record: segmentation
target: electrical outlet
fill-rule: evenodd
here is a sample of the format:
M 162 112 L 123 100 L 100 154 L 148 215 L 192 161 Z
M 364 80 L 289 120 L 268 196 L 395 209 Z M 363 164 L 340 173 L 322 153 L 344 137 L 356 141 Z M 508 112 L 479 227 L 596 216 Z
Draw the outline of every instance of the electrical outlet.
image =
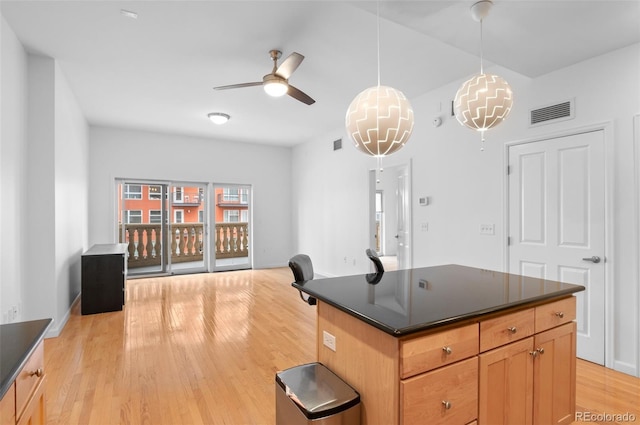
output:
M 323 331 L 323 345 L 335 352 L 336 350 L 336 340 L 335 336 L 331 334 L 326 331 Z
M 480 234 L 490 235 L 494 235 L 495 231 L 494 224 L 481 224 L 480 227 Z

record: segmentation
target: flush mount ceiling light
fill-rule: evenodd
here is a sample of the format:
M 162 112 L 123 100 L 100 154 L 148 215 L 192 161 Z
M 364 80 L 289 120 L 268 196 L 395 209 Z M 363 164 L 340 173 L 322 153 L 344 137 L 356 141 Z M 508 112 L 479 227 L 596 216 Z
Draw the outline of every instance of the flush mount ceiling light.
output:
M 484 18 L 488 13 L 493 3 L 489 0 L 482 0 L 470 6 L 473 19 L 480 22 L 480 39 L 481 43 L 480 60 L 480 73 L 465 81 L 457 91 L 454 102 L 454 111 L 457 120 L 463 125 L 480 132 L 482 144 L 485 140 L 484 135 L 485 131 L 498 125 L 507 117 L 511 110 L 513 102 L 513 95 L 511 87 L 502 77 L 492 74 L 485 74 L 483 68 L 482 23 Z M 483 145 L 481 150 L 485 150 Z
M 359 150 L 366 154 L 380 158 L 393 153 L 403 147 L 410 137 L 412 133 L 414 122 L 413 110 L 408 100 L 402 92 L 391 87 L 380 85 L 380 48 L 379 25 L 379 4 L 378 2 L 377 19 L 377 46 L 378 62 L 377 66 L 378 78 L 378 85 L 367 89 L 358 94 L 351 103 L 346 113 L 346 132 Z
M 132 19 L 136 19 L 138 18 L 138 14 L 136 12 L 130 11 L 123 9 L 121 9 L 120 12 L 121 15 L 128 18 Z
M 218 125 L 221 125 L 225 123 L 230 119 L 230 115 L 223 113 L 217 112 L 213 112 L 215 113 L 209 113 L 208 116 L 210 120 L 214 123 Z

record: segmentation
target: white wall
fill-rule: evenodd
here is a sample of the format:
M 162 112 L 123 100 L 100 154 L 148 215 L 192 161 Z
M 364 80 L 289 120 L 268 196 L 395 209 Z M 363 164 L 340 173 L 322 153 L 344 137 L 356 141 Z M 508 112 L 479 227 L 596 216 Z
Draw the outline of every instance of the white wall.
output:
M 506 143 L 607 122 L 611 129 L 607 143 L 613 192 L 610 196 L 611 226 L 613 230 L 607 261 L 613 297 L 613 335 L 608 335 L 612 357 L 607 362 L 618 370 L 638 374 L 638 342 L 639 338 L 637 265 L 639 254 L 636 246 L 638 219 L 635 209 L 633 131 L 633 117 L 640 109 L 640 45 L 634 45 L 532 80 L 502 68 L 487 69 L 504 77 L 511 84 L 515 94 L 514 110 L 508 120 L 488 133 L 485 151 L 481 152 L 478 134 L 459 125 L 450 114 L 450 103 L 462 80 L 412 100 L 416 121 L 412 138 L 403 149 L 383 161 L 388 166 L 413 160 L 413 265 L 417 267 L 437 264 L 454 263 L 505 271 L 504 194 L 505 170 L 504 147 Z M 369 243 L 366 193 L 368 189 L 367 170 L 375 168 L 375 159 L 369 158 L 354 149 L 341 128 L 294 148 L 293 157 L 295 221 L 298 230 L 294 235 L 294 249 L 312 255 L 315 269 L 328 276 L 368 272 L 363 250 Z M 576 117 L 572 120 L 542 126 L 532 129 L 528 127 L 528 109 L 571 98 L 576 100 Z M 483 223 L 495 223 L 495 236 L 479 235 L 479 226 Z M 332 141 L 342 136 L 344 149 L 336 152 L 331 151 Z M 425 207 L 417 206 L 420 196 L 429 196 L 431 203 Z M 432 127 L 432 119 L 438 115 L 444 120 L 441 127 Z M 428 232 L 420 232 L 421 223 L 428 223 Z M 350 193 L 336 202 L 336 193 Z M 334 214 L 337 206 L 342 213 L 338 220 Z
M 56 317 L 60 318 L 59 324 L 65 323 L 69 313 L 69 308 L 81 290 L 81 267 L 80 255 L 88 248 L 88 152 L 89 148 L 88 137 L 88 126 L 79 107 L 75 97 L 57 64 L 55 71 L 55 168 L 54 173 L 55 209 L 55 253 Z
M 1 66 L 0 79 L 1 108 L 0 113 L 0 203 L 0 232 L 2 236 L 0 242 L 0 323 L 5 323 L 9 321 L 7 313 L 12 306 L 21 306 L 22 302 L 21 285 L 23 281 L 23 249 L 25 245 L 21 242 L 25 229 L 23 214 L 26 208 L 26 194 L 23 188 L 26 177 L 26 125 L 27 56 L 18 40 L 4 19 L 0 15 L 0 62 Z M 20 312 L 18 319 L 23 318 Z
M 149 179 L 211 183 L 234 183 L 251 185 L 253 193 L 253 254 L 254 268 L 285 266 L 291 254 L 291 193 L 290 189 L 291 165 L 291 149 L 184 136 L 102 127 L 91 127 L 89 159 L 90 168 L 89 227 L 89 244 L 115 242 L 116 224 L 114 182 L 116 178 Z
M 3 314 L 2 322 L 50 318 L 54 320 L 48 335 L 55 336 L 60 332 L 69 315 L 71 305 L 80 292 L 79 254 L 86 248 L 87 232 L 87 124 L 61 70 L 53 59 L 26 53 L 6 22 L 2 18 L 2 112 L 2 179 L 1 183 L 3 203 L 0 223 L 2 236 L 1 275 L 0 285 L 2 313 L 14 305 L 20 307 L 20 315 L 11 320 Z

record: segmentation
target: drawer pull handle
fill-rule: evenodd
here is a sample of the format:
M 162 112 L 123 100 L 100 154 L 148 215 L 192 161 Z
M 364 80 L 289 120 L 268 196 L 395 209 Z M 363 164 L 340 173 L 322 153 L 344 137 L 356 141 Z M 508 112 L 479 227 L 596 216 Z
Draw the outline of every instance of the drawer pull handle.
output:
M 443 407 L 448 410 L 451 409 L 452 406 L 450 402 L 445 400 L 443 400 L 442 403 Z
M 444 346 L 442 349 L 444 353 L 448 355 L 451 354 L 452 354 L 452 349 L 448 346 Z
M 564 318 L 564 312 L 560 311 L 561 312 L 556 312 L 555 315 L 559 318 Z
M 532 351 L 530 351 L 529 354 L 534 358 L 536 358 L 538 356 L 539 352 L 536 350 Z
M 537 348 L 536 350 L 540 355 L 544 354 L 544 348 L 540 347 L 542 348 Z
M 42 368 L 39 368 L 34 371 L 29 372 L 29 376 L 32 377 L 34 376 L 41 377 L 43 376 L 44 372 Z
M 514 326 L 512 326 L 507 329 L 511 334 L 515 334 L 517 332 L 517 328 Z

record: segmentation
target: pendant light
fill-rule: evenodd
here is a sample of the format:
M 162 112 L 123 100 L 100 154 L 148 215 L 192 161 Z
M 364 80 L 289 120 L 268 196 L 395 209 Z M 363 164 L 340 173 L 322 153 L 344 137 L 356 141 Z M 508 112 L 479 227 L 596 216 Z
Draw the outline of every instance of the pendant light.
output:
M 480 39 L 481 43 L 480 62 L 480 73 L 463 83 L 456 93 L 454 104 L 454 110 L 456 118 L 462 125 L 481 132 L 482 146 L 480 150 L 484 150 L 484 132 L 489 129 L 501 123 L 507 117 L 511 110 L 513 102 L 513 95 L 510 85 L 500 76 L 484 73 L 483 65 L 482 22 L 493 4 L 490 0 L 481 0 L 471 6 L 471 12 L 473 19 L 480 22 Z
M 410 137 L 413 129 L 414 121 L 413 110 L 407 98 L 402 92 L 391 87 L 380 85 L 380 42 L 379 1 L 377 7 L 377 52 L 378 60 L 377 64 L 378 78 L 378 85 L 368 88 L 358 94 L 351 103 L 347 111 L 345 120 L 347 133 L 357 148 L 364 153 L 379 158 L 389 155 L 403 147 Z

